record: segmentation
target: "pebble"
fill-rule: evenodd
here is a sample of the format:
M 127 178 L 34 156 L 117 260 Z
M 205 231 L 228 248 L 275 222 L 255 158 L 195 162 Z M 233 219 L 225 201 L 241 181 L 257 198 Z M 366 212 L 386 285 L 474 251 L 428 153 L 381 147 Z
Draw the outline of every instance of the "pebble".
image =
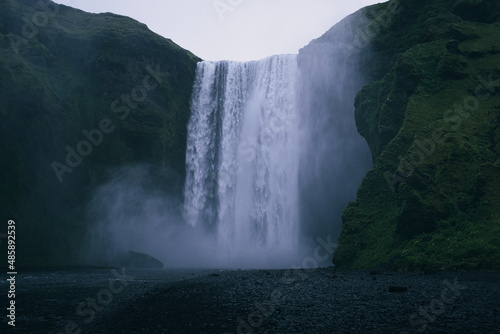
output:
M 213 271 L 202 274 L 188 275 L 188 279 L 163 281 L 159 279 L 146 285 L 131 282 L 125 293 L 117 296 L 94 321 L 87 325 L 76 317 L 82 333 L 104 334 L 145 332 L 150 333 L 314 333 L 414 333 L 418 332 L 433 333 L 500 333 L 500 273 L 449 272 L 428 274 L 369 271 L 334 271 L 329 267 L 313 270 L 294 270 L 291 274 L 284 270 L 259 270 Z M 63 286 L 51 291 L 51 298 L 61 298 L 66 293 L 70 295 L 79 288 L 68 284 L 65 291 Z M 77 304 L 87 296 L 95 296 L 101 287 L 97 285 L 90 294 L 86 293 L 76 299 L 68 309 L 73 313 Z M 41 304 L 47 310 L 43 299 Z M 163 273 L 155 271 L 155 276 Z M 58 330 L 64 332 L 64 326 Z

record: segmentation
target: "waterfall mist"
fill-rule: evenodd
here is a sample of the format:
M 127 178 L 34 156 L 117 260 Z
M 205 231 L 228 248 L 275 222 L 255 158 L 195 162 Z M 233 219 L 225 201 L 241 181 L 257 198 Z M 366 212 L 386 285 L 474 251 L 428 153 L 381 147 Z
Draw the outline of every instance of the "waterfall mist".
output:
M 371 154 L 364 138 L 357 131 L 354 114 L 354 101 L 365 80 L 359 69 L 360 59 L 359 50 L 351 45 L 356 39 L 356 34 L 353 30 L 354 21 L 359 23 L 365 16 L 353 14 L 345 19 L 330 31 L 301 50 L 299 54 L 300 82 L 297 98 L 298 107 L 301 111 L 300 122 L 302 129 L 300 165 L 299 170 L 299 190 L 301 233 L 301 240 L 311 245 L 315 243 L 316 237 L 330 235 L 333 240 L 338 240 L 342 225 L 341 215 L 349 202 L 355 200 L 357 191 L 364 176 L 372 165 Z M 338 35 L 339 30 L 344 33 Z
M 166 171 L 148 166 L 142 165 L 121 168 L 110 172 L 106 182 L 95 191 L 87 209 L 87 218 L 90 222 L 89 243 L 84 249 L 83 260 L 88 263 L 100 265 L 115 265 L 116 258 L 121 254 L 130 250 L 151 255 L 163 262 L 166 267 L 216 267 L 211 254 L 216 240 L 202 230 L 193 228 L 185 223 L 180 207 L 182 202 L 182 183 L 176 182 L 182 178 L 171 171 Z
M 357 68 L 357 53 L 345 43 L 354 36 L 338 32 L 353 22 L 352 16 L 335 30 L 312 42 L 297 55 L 281 55 L 250 62 L 202 62 L 198 64 L 193 91 L 186 154 L 186 177 L 184 185 L 168 191 L 151 174 L 146 167 L 125 168 L 119 171 L 97 191 L 89 206 L 89 217 L 94 223 L 90 256 L 112 258 L 117 251 L 131 250 L 147 253 L 164 262 L 165 266 L 252 268 L 283 268 L 301 264 L 305 258 L 313 256 L 318 239 L 336 241 L 340 233 L 342 212 L 349 202 L 355 199 L 357 189 L 371 164 L 371 158 L 367 144 L 356 130 L 354 115 L 354 99 L 364 80 Z M 329 266 L 331 258 L 317 265 Z

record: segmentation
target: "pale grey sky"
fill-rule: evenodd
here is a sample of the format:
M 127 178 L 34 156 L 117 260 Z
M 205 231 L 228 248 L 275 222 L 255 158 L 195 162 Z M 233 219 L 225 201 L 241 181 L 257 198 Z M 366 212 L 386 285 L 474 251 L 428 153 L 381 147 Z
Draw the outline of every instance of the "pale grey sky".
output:
M 327 0 L 142 0 L 56 0 L 55 2 L 95 13 L 108 12 L 129 16 L 145 24 L 153 31 L 171 40 L 205 60 L 251 60 L 260 59 L 274 54 L 297 53 L 300 48 L 308 44 L 311 40 L 320 36 L 336 23 L 346 16 L 365 6 L 377 3 L 384 0 L 353 0 L 349 1 Z

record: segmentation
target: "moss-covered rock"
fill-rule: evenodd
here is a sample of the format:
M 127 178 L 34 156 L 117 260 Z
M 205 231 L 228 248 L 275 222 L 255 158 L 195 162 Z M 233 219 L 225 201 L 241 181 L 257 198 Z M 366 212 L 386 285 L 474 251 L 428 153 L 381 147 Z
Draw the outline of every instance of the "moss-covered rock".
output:
M 91 190 L 103 180 L 103 171 L 110 167 L 131 164 L 147 164 L 171 171 L 170 175 L 157 181 L 167 189 L 174 184 L 182 184 L 184 168 L 190 97 L 198 58 L 169 40 L 155 34 L 143 24 L 128 18 L 112 14 L 90 14 L 45 0 L 8 0 L 0 2 L 0 216 L 2 220 L 15 219 L 18 227 L 18 258 L 21 263 L 30 264 L 66 263 L 71 262 L 86 232 L 84 206 Z
M 497 1 L 407 1 L 399 1 L 403 10 L 373 40 L 366 52 L 364 67 L 371 81 L 359 92 L 355 102 L 357 127 L 369 144 L 374 162 L 374 169 L 368 173 L 359 190 L 356 202 L 350 204 L 343 214 L 344 224 L 333 262 L 342 268 L 362 268 L 384 265 L 403 270 L 464 268 L 469 269 L 500 269 L 500 204 L 498 164 L 499 156 L 500 74 L 498 69 L 500 41 L 500 7 Z M 391 59 L 384 65 L 380 64 L 380 59 Z

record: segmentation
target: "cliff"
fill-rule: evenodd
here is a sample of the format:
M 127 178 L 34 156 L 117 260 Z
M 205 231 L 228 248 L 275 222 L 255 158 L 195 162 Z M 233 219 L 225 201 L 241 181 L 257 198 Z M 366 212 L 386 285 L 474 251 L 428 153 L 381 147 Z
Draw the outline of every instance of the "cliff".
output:
M 340 137 L 353 139 L 335 143 L 346 147 L 341 157 L 322 155 L 323 160 L 314 162 L 306 156 L 302 157 L 300 183 L 314 185 L 309 188 L 302 185 L 301 219 L 313 222 L 302 233 L 317 236 L 317 225 L 332 223 L 331 235 L 339 234 L 337 218 L 370 164 L 360 152 L 366 147 L 352 134 L 350 107 L 354 102 L 357 131 L 367 140 L 373 164 L 357 192 L 357 199 L 343 211 L 339 243 L 333 261 L 339 268 L 368 268 L 377 266 L 403 270 L 442 269 L 468 269 L 499 270 L 500 263 L 500 6 L 497 0 L 398 0 L 365 8 L 347 18 L 300 52 L 299 61 L 310 85 L 302 95 L 313 97 L 301 103 L 314 112 L 313 122 L 303 125 L 321 129 L 308 139 L 317 150 L 328 152 L 330 144 Z M 179 195 L 184 181 L 187 128 L 191 92 L 198 58 L 169 40 L 152 33 L 146 26 L 129 18 L 111 14 L 90 14 L 45 0 L 5 0 L 0 5 L 0 220 L 14 219 L 18 229 L 17 254 L 21 265 L 73 264 L 83 243 L 89 240 L 85 206 L 96 187 L 107 181 L 109 173 L 123 166 L 140 166 L 149 170 L 146 182 L 152 188 Z M 340 158 L 345 168 L 332 173 L 328 168 Z M 333 107 L 343 110 L 337 119 L 330 117 Z M 334 65 L 316 66 L 335 58 Z M 331 103 L 318 103 L 318 94 Z
M 500 3 L 488 0 L 430 1 L 401 0 L 373 6 L 361 10 L 369 23 L 358 26 L 356 44 L 362 57 L 362 68 L 369 82 L 358 92 L 355 102 L 355 116 L 358 129 L 368 142 L 372 155 L 374 167 L 365 177 L 357 194 L 357 200 L 351 203 L 343 213 L 343 227 L 333 261 L 339 268 L 366 268 L 378 266 L 402 270 L 420 270 L 467 269 L 498 270 L 500 266 L 500 84 Z
M 90 14 L 45 0 L 7 0 L 0 3 L 0 140 L 0 216 L 3 223 L 12 218 L 17 222 L 18 258 L 24 265 L 72 263 L 79 245 L 86 236 L 85 205 L 93 188 L 106 178 L 106 171 L 125 165 L 147 165 L 165 189 L 181 189 L 185 171 L 186 125 L 188 121 L 191 90 L 198 58 L 169 40 L 153 33 L 145 25 L 128 18 L 112 14 Z

